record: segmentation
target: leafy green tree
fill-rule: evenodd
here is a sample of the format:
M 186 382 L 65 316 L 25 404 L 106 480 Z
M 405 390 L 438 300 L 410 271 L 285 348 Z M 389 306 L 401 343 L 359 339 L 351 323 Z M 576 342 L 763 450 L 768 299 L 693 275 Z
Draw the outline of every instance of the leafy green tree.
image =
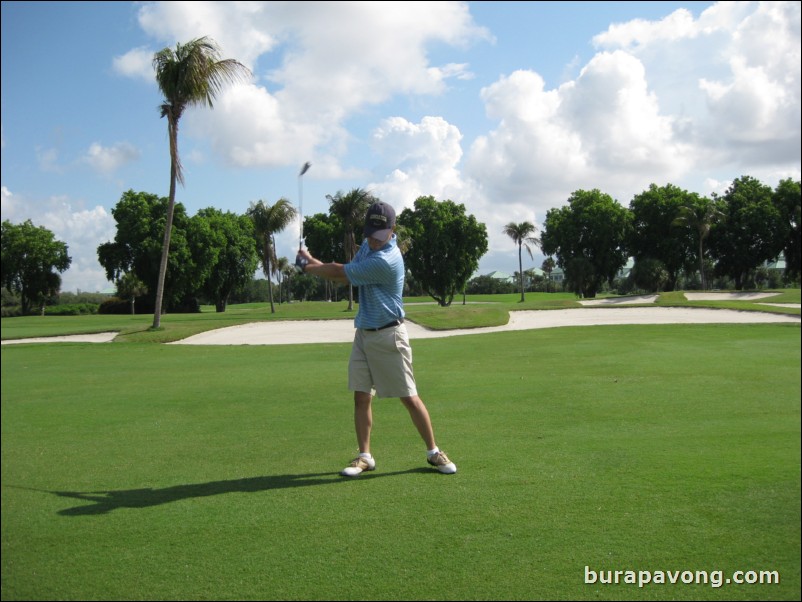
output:
M 534 235 L 536 228 L 532 223 L 526 221 L 519 224 L 512 222 L 508 223 L 504 228 L 503 232 L 512 239 L 518 247 L 519 270 L 518 271 L 521 296 L 520 302 L 525 302 L 525 296 L 524 277 L 522 265 L 522 249 L 526 249 L 531 259 L 533 259 L 533 255 L 531 245 L 539 245 L 540 242 Z
M 312 255 L 325 263 L 335 262 L 342 263 L 347 262 L 343 244 L 345 237 L 345 229 L 339 217 L 334 215 L 319 213 L 304 218 L 304 232 L 306 245 Z M 338 289 L 338 284 L 323 278 L 322 282 L 324 289 L 324 298 L 329 301 Z
M 681 272 L 691 269 L 695 252 L 693 232 L 676 222 L 676 218 L 681 208 L 692 204 L 697 196 L 670 184 L 661 187 L 651 184 L 649 189 L 635 196 L 630 203 L 630 210 L 632 214 L 632 226 L 627 246 L 637 265 L 641 261 L 649 264 L 637 272 L 643 276 L 648 273 L 652 275 L 642 280 L 642 285 L 649 282 L 651 286 L 661 286 L 661 290 L 674 291 Z M 664 277 L 655 278 L 656 270 L 664 270 Z M 662 268 L 656 265 L 655 261 L 659 262 Z
M 345 194 L 338 192 L 334 197 L 327 195 L 330 205 L 329 211 L 332 216 L 336 216 L 342 225 L 344 234 L 343 243 L 343 248 L 345 256 L 345 263 L 351 262 L 358 249 L 357 236 L 356 232 L 359 232 L 359 242 L 362 242 L 362 231 L 367 210 L 374 203 L 378 201 L 372 194 L 360 188 L 355 188 Z M 353 287 L 349 285 L 349 296 L 348 311 L 353 310 Z
M 515 291 L 515 285 L 511 283 L 494 278 L 488 275 L 481 275 L 473 278 L 469 281 L 466 287 L 466 292 L 473 295 L 482 294 L 480 295 L 493 294 L 507 294 Z
M 414 210 L 406 209 L 398 216 L 398 222 L 405 228 L 411 242 L 405 257 L 406 267 L 424 290 L 442 306 L 450 306 L 455 294 L 464 291 L 469 280 L 478 267 L 479 260 L 488 250 L 488 239 L 485 225 L 476 221 L 474 216 L 466 214 L 464 205 L 448 200 L 438 202 L 431 196 L 417 198 L 414 204 Z
M 648 291 L 656 291 L 667 290 L 672 277 L 667 270 L 664 263 L 658 259 L 650 257 L 643 257 L 635 263 L 629 275 L 630 281 L 639 288 Z
M 785 242 L 783 251 L 786 263 L 784 278 L 786 282 L 792 282 L 800 279 L 800 264 L 802 260 L 800 249 L 800 214 L 802 210 L 801 203 L 800 180 L 794 181 L 789 178 L 780 182 L 774 191 L 773 198 L 774 203 L 787 225 L 788 235 Z
M 234 290 L 230 298 L 232 303 L 247 303 L 266 302 L 269 298 L 269 294 L 268 289 L 272 286 L 268 280 L 255 278 Z
M 262 263 L 265 275 L 270 280 L 272 275 L 276 272 L 277 260 L 275 245 L 275 233 L 282 231 L 292 222 L 298 212 L 287 199 L 281 198 L 273 206 L 266 204 L 261 200 L 251 204 L 247 214 L 253 220 L 255 237 L 257 241 L 258 256 Z M 269 289 L 271 313 L 275 313 L 272 285 Z
M 299 273 L 294 276 L 292 280 L 292 293 L 294 298 L 303 301 L 309 300 L 314 295 L 316 290 L 318 290 L 319 280 L 317 277 L 307 274 L 301 274 Z
M 568 204 L 559 208 L 550 209 L 547 213 L 541 238 L 543 253 L 556 257 L 557 265 L 564 270 L 566 284 L 579 296 L 592 299 L 605 281 L 611 283 L 628 258 L 626 244 L 631 226 L 631 212 L 608 195 L 596 189 L 590 191 L 578 190 L 568 199 Z
M 0 303 L 4 309 L 5 308 L 19 307 L 21 302 L 18 294 L 11 291 L 6 287 L 0 284 Z M 61 298 L 61 294 L 59 297 Z
M 676 216 L 673 223 L 679 226 L 686 227 L 695 234 L 698 245 L 698 250 L 696 254 L 699 266 L 700 279 L 702 290 L 706 290 L 705 249 L 704 244 L 709 235 L 713 225 L 724 219 L 726 215 L 721 211 L 719 202 L 694 194 L 687 198 L 684 205 L 678 208 Z
M 129 190 L 122 194 L 121 199 L 111 211 L 116 223 L 115 241 L 100 244 L 97 250 L 99 263 L 104 269 L 108 280 L 115 282 L 126 273 L 132 272 L 148 289 L 147 300 L 154 305 L 154 295 L 159 279 L 159 269 L 161 254 L 161 240 L 163 236 L 168 199 L 154 194 Z M 174 208 L 170 255 L 168 265 L 168 276 L 163 285 L 163 296 L 166 307 L 174 307 L 185 297 L 196 290 L 200 284 L 194 276 L 195 265 L 186 237 L 189 221 L 182 203 L 176 203 Z
M 347 262 L 343 244 L 345 237 L 345 230 L 340 218 L 334 215 L 318 213 L 304 218 L 304 235 L 306 246 L 312 255 L 325 263 L 335 262 L 342 263 Z
M 731 185 L 723 196 L 721 208 L 726 218 L 714 226 L 710 236 L 710 250 L 716 261 L 715 274 L 733 279 L 736 290 L 742 290 L 751 273 L 764 263 L 777 258 L 787 241 L 788 225 L 773 201 L 773 190 L 750 176 L 742 176 Z
M 214 208 L 200 210 L 190 221 L 190 244 L 201 281 L 200 291 L 215 304 L 216 312 L 225 312 L 231 292 L 251 280 L 258 266 L 258 258 L 254 233 L 254 223 L 249 217 L 221 211 Z
M 183 171 L 178 150 L 178 128 L 181 117 L 188 107 L 198 105 L 213 108 L 213 100 L 226 83 L 231 83 L 250 76 L 250 70 L 236 60 L 219 58 L 220 51 L 216 43 L 208 37 L 202 37 L 183 44 L 177 44 L 175 49 L 165 48 L 154 55 L 153 62 L 158 86 L 164 97 L 160 110 L 162 118 L 167 117 L 171 167 L 170 174 L 170 186 L 161 257 L 156 289 L 153 328 L 159 328 L 162 309 L 162 303 L 170 250 L 175 203 L 176 183 L 184 184 Z
M 19 294 L 23 314 L 29 314 L 33 306 L 37 306 L 44 316 L 44 306 L 47 299 L 57 294 L 61 284 L 60 274 L 67 270 L 71 263 L 66 243 L 57 240 L 51 231 L 43 227 L 36 227 L 30 219 L 19 225 L 12 224 L 9 220 L 3 220 L 0 236 L 2 283 L 10 292 Z

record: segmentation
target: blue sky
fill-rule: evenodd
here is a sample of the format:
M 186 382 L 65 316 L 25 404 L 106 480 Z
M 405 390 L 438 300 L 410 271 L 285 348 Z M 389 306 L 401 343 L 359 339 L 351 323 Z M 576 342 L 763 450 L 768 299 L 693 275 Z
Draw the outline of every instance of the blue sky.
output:
M 208 206 L 243 214 L 254 201 L 273 203 L 283 197 L 299 205 L 298 172 L 307 160 L 313 165 L 303 177 L 303 214 L 328 211 L 327 195 L 362 187 L 401 210 L 423 194 L 458 202 L 487 227 L 491 249 L 480 263 L 480 272 L 517 271 L 517 247 L 501 232 L 505 223 L 530 221 L 540 228 L 549 209 L 564 205 L 575 190 L 598 188 L 625 205 L 651 184 L 674 184 L 698 194 L 723 193 L 734 179 L 748 174 L 773 187 L 783 178 L 800 179 L 800 2 L 700 2 L 3 2 L 2 7 L 2 219 L 18 223 L 30 219 L 67 243 L 74 263 L 62 276 L 64 290 L 95 291 L 110 287 L 96 258 L 96 246 L 115 237 L 112 209 L 127 189 L 167 196 L 170 181 L 167 136 L 151 62 L 154 52 L 207 34 L 220 45 L 223 57 L 237 59 L 253 71 L 253 79 L 220 93 L 214 109 L 190 108 L 180 122 L 179 146 L 187 184 L 176 193 L 190 215 Z M 278 237 L 279 253 L 293 257 L 299 233 L 297 222 Z M 543 255 L 536 250 L 534 259 L 524 256 L 524 269 L 541 266 Z

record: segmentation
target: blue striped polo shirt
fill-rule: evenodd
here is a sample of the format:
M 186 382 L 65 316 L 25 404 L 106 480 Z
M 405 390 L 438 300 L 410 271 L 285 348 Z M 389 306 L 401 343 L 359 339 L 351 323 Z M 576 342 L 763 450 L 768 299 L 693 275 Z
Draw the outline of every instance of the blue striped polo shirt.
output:
M 359 306 L 355 321 L 355 328 L 379 328 L 405 316 L 402 299 L 405 271 L 402 255 L 397 245 L 396 235 L 394 233 L 389 242 L 380 249 L 375 251 L 370 249 L 367 239 L 364 240 L 353 260 L 344 266 L 346 275 L 352 284 L 359 287 Z

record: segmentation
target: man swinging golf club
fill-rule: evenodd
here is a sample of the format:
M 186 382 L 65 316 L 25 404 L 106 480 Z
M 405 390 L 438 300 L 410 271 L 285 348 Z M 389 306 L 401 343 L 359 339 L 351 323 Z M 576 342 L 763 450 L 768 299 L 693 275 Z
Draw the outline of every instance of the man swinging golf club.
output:
M 298 270 L 336 282 L 353 284 L 359 288 L 359 307 L 355 320 L 356 331 L 349 363 L 349 389 L 354 392 L 354 421 L 359 454 L 340 474 L 354 477 L 365 471 L 372 471 L 377 467 L 370 448 L 373 397 L 400 397 L 427 448 L 427 462 L 443 474 L 454 474 L 457 470 L 455 464 L 437 447 L 429 414 L 423 400 L 418 396 L 412 368 L 412 354 L 404 319 L 402 296 L 405 272 L 403 260 L 394 232 L 396 221 L 395 210 L 385 202 L 376 202 L 367 211 L 364 229 L 365 239 L 353 260 L 349 264 L 323 263 L 313 257 L 304 249 L 299 250 L 296 260 Z

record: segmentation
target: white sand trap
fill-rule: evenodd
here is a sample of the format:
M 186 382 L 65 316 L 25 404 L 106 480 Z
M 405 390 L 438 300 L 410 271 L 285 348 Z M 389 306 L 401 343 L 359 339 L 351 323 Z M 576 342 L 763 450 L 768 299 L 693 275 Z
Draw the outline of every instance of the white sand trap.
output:
M 514 311 L 510 313 L 510 322 L 504 326 L 440 331 L 430 330 L 408 321 L 406 325 L 411 339 L 435 338 L 486 333 L 571 326 L 586 326 L 632 324 L 700 324 L 723 323 L 783 323 L 800 324 L 800 316 L 721 309 L 644 307 L 640 308 L 606 308 Z M 204 332 L 170 344 L 207 345 L 261 345 L 352 342 L 354 334 L 353 319 L 344 320 L 259 322 Z
M 83 342 L 100 343 L 111 342 L 117 336 L 118 332 L 105 332 L 103 333 L 72 335 L 44 337 L 10 340 L 3 340 L 2 345 L 18 344 L 23 343 L 40 343 L 63 342 Z
M 708 300 L 737 300 L 752 301 L 779 295 L 781 293 L 735 292 L 685 292 L 684 294 L 687 300 L 691 301 Z
M 723 293 L 719 292 L 699 293 L 689 293 L 684 293 L 686 299 L 691 301 L 704 300 L 734 300 L 753 301 L 761 299 L 773 297 L 781 293 L 767 293 L 745 292 Z M 774 303 L 766 302 L 759 305 L 764 305 L 789 308 L 800 308 L 800 303 Z
M 632 296 L 620 297 L 613 297 L 600 299 L 584 300 L 579 301 L 580 305 L 587 306 L 610 305 L 617 305 L 640 304 L 654 303 L 660 295 L 655 294 L 653 295 Z
M 796 303 L 760 303 L 760 305 L 764 305 L 777 307 L 796 308 L 801 308 L 802 304 Z
M 503 326 L 441 331 L 430 330 L 409 321 L 405 323 L 411 339 L 438 338 L 474 334 L 560 327 L 635 324 L 700 324 L 723 323 L 783 323 L 800 324 L 800 316 L 762 312 L 699 308 L 647 307 L 610 307 L 543 310 L 511 311 L 509 323 Z M 256 322 L 204 332 L 170 344 L 195 345 L 266 345 L 352 342 L 354 334 L 353 318 L 333 320 L 311 320 Z M 108 342 L 113 340 L 117 332 L 37 338 L 1 341 L 4 344 L 68 342 Z

